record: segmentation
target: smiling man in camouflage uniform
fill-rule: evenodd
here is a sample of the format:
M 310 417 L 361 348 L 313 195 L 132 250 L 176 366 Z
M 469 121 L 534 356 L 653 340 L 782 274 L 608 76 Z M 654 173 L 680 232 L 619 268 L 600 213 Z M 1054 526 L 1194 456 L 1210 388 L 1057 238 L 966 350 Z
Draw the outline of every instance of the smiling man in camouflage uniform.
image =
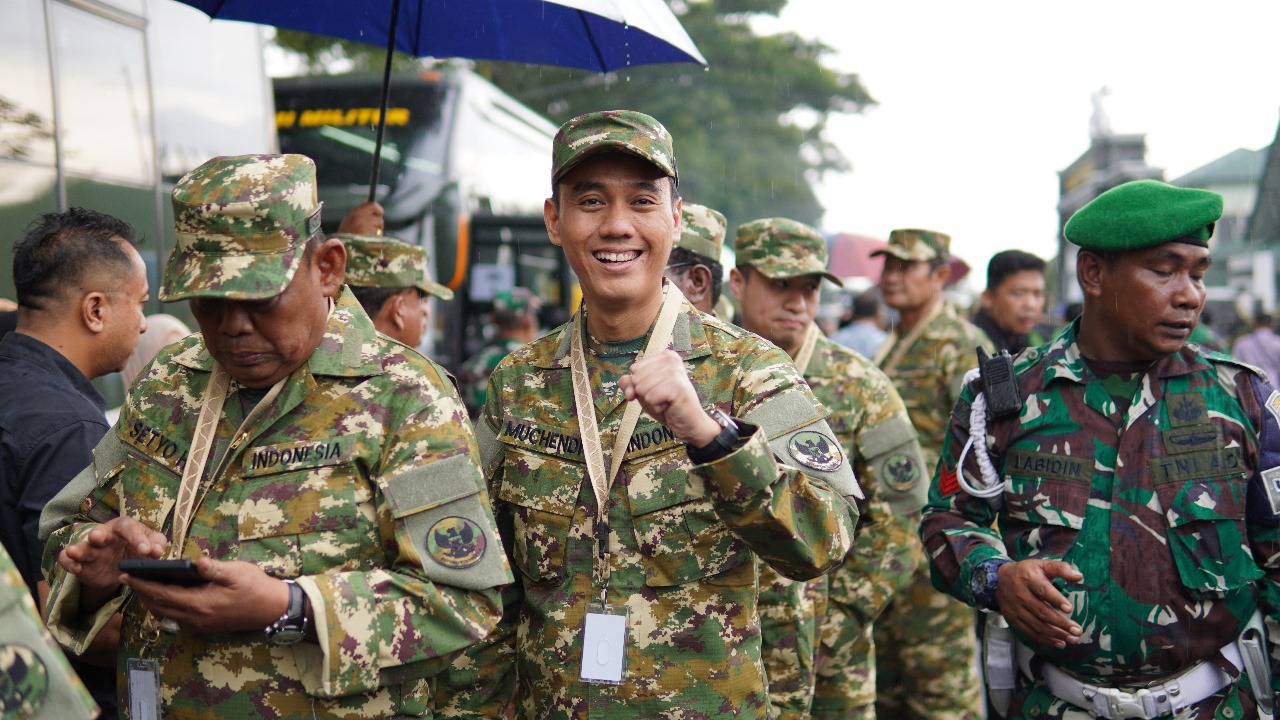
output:
M 782 717 L 874 718 L 875 658 L 871 625 L 895 593 L 909 581 L 916 566 L 914 531 L 926 487 L 921 452 L 904 404 L 888 378 L 867 359 L 825 338 L 815 324 L 822 278 L 840 282 L 827 272 L 827 243 L 813 228 L 791 220 L 776 218 L 753 221 L 737 228 L 736 264 L 729 281 L 741 307 L 741 326 L 777 344 L 790 355 L 819 400 L 831 413 L 827 419 L 866 492 L 858 538 L 845 563 L 827 576 L 805 584 L 790 581 L 766 569 L 761 577 L 761 610 L 771 693 L 782 693 L 779 704 L 788 710 Z M 782 649 L 794 646 L 799 662 L 788 663 Z M 886 489 L 893 494 L 895 508 L 886 501 Z M 785 600 L 799 594 L 798 603 Z M 769 664 L 771 649 L 778 656 Z
M 873 359 L 893 382 L 907 408 L 918 437 L 928 472 L 936 465 L 949 415 L 959 396 L 965 372 L 976 365 L 975 347 L 992 349 L 990 341 L 980 329 L 960 317 L 942 293 L 950 277 L 949 235 L 929 230 L 892 230 L 887 247 L 872 254 L 886 256 L 879 285 L 885 303 L 899 312 L 899 322 Z M 974 611 L 933 589 L 923 557 L 914 580 L 892 602 L 875 628 L 878 665 L 877 704 L 880 717 L 913 720 L 972 720 L 980 716 L 981 681 L 974 670 L 975 654 Z
M 341 233 L 333 236 L 344 244 L 348 252 L 345 282 L 379 331 L 413 349 L 420 345 L 429 325 L 429 303 L 432 296 L 444 301 L 453 300 L 453 291 L 429 278 L 426 252 L 423 248 L 390 237 Z
M 178 243 L 163 274 L 161 300 L 188 299 L 202 333 L 165 348 L 137 379 L 113 432 L 95 449 L 94 463 L 71 484 L 85 501 L 47 543 L 44 562 L 50 584 L 49 623 L 61 643 L 80 651 L 113 613 L 122 609 L 121 672 L 132 657 L 158 662 L 159 706 L 166 718 L 380 718 L 428 713 L 427 684 L 447 655 L 480 639 L 499 618 L 498 586 L 510 581 L 462 405 L 441 369 L 420 355 L 379 335 L 342 282 L 346 254 L 341 242 L 320 234 L 314 164 L 300 154 L 217 157 L 186 175 L 172 192 Z M 118 560 L 163 555 L 196 559 L 205 584 L 188 588 L 119 575 Z M 196 427 L 207 414 L 211 438 L 205 443 Z
M 1080 248 L 1076 266 L 1085 312 L 1048 345 L 1024 350 L 1017 358 L 1009 414 L 977 424 L 989 414 L 971 411 L 983 383 L 971 382 L 955 409 L 921 529 L 938 587 L 976 607 L 1000 612 L 1016 632 L 1017 685 L 1007 714 L 1014 719 L 1084 720 L 1092 717 L 1197 720 L 1269 717 L 1279 685 L 1267 665 L 1268 635 L 1274 659 L 1280 610 L 1280 397 L 1256 369 L 1187 342 L 1205 300 L 1204 276 L 1211 263 L 1208 241 L 1223 208 L 1221 195 L 1138 180 L 1107 191 L 1077 212 L 1065 226 L 1065 237 Z M 993 483 L 998 493 L 989 499 L 980 496 Z M 962 468 L 961 453 L 973 441 Z
M 519 572 L 507 598 L 507 614 L 485 653 L 468 653 L 465 665 L 481 677 L 476 689 L 453 696 L 457 711 L 496 717 L 518 677 L 517 713 L 524 718 L 768 717 L 756 608 L 757 556 L 791 578 L 810 579 L 838 564 L 850 548 L 860 492 L 819 405 L 783 353 L 742 330 L 695 311 L 663 275 L 681 220 L 671 136 L 655 119 L 633 111 L 583 114 L 562 126 L 553 143 L 553 194 L 543 209 L 552 242 L 562 247 L 583 288 L 584 306 L 573 322 L 511 355 L 495 370 L 477 430 L 501 527 Z M 597 484 L 591 445 L 598 425 L 600 447 L 611 455 L 630 400 L 640 410 L 635 431 L 622 447 L 617 479 Z M 584 658 L 584 619 L 603 597 L 605 604 L 626 613 L 617 645 L 594 644 Z M 580 678 L 598 659 L 626 658 L 617 684 L 591 683 Z M 759 426 L 764 416 L 784 419 L 785 432 L 773 436 Z M 671 340 L 646 349 L 650 334 L 668 335 Z

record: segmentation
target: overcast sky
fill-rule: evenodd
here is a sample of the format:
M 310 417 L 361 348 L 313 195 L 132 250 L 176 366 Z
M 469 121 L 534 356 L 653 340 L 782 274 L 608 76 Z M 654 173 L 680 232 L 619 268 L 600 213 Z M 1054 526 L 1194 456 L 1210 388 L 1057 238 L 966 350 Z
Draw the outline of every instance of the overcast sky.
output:
M 955 251 L 983 273 L 991 253 L 1016 246 L 1048 258 L 1056 253 L 1057 174 L 1088 148 L 1092 93 L 1107 85 L 1111 92 L 1105 104 L 1114 132 L 1147 134 L 1148 162 L 1173 179 L 1240 147 L 1258 149 L 1272 142 L 1280 116 L 1280 3 L 1273 0 L 1221 0 L 1211 3 L 1176 0 L 1077 0 L 1068 4 L 1004 0 L 790 0 L 779 24 L 761 24 L 761 29 L 785 28 L 825 42 L 840 53 L 828 64 L 858 74 L 879 105 L 862 116 L 835 118 L 828 132 L 854 164 L 853 173 L 827 176 L 819 192 L 826 210 L 824 230 L 886 237 L 894 227 L 925 227 L 951 233 Z

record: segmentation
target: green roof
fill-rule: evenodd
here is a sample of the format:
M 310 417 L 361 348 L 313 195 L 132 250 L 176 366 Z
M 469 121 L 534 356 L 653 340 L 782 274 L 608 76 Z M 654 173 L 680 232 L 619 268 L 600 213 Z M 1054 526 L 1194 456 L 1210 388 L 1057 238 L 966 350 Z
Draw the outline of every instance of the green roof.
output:
M 1224 156 L 1171 181 L 1171 184 L 1183 187 L 1205 188 L 1212 185 L 1237 184 L 1257 184 L 1262 177 L 1269 152 L 1269 146 L 1256 150 L 1238 149 Z

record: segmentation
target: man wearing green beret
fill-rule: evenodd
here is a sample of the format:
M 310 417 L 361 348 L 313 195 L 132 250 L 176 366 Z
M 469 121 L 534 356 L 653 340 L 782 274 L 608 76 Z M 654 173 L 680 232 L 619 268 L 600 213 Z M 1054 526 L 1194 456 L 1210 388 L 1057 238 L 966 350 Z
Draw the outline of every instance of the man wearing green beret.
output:
M 897 312 L 899 320 L 873 360 L 892 380 L 907 408 L 924 455 L 926 469 L 935 467 L 948 417 L 960 393 L 964 373 L 976 364 L 975 347 L 992 348 L 989 340 L 981 330 L 964 319 L 942 295 L 950 276 L 950 237 L 942 232 L 920 229 L 892 230 L 887 247 L 872 254 L 886 257 L 879 284 L 883 301 Z M 935 590 L 930 583 L 927 567 L 922 556 L 914 579 L 893 599 L 875 627 L 877 654 L 877 712 L 880 717 L 919 720 L 971 720 L 980 717 L 981 683 L 975 672 L 974 612 Z M 890 502 L 920 488 L 906 482 L 901 489 L 891 484 Z M 919 495 L 914 495 L 912 512 L 919 512 Z
M 537 337 L 539 328 L 538 312 L 541 301 L 529 290 L 521 286 L 498 292 L 494 297 L 490 320 L 496 334 L 492 340 L 464 362 L 459 375 L 462 397 L 472 418 L 477 417 L 485 402 L 489 377 L 502 359 Z
M 131 718 L 415 718 L 428 712 L 430 678 L 446 667 L 444 658 L 483 637 L 500 619 L 499 587 L 512 580 L 476 459 L 476 446 L 462 404 L 443 370 L 411 349 L 382 337 L 342 282 L 347 255 L 343 243 L 322 234 L 314 163 L 300 154 L 216 157 L 182 177 L 172 192 L 177 241 L 161 280 L 161 300 L 186 300 L 202 332 L 169 346 L 137 377 L 114 430 L 95 448 L 93 461 L 50 506 L 79 509 L 42 515 L 42 534 L 49 534 L 42 568 L 51 586 L 47 622 L 60 643 L 80 653 L 116 611 L 124 613 L 120 642 L 121 708 L 131 708 Z M 198 574 L 189 588 L 138 571 L 122 575 L 121 560 L 189 559 Z
M 1195 720 L 1273 717 L 1277 684 L 1267 656 L 1275 657 L 1280 605 L 1280 397 L 1257 369 L 1187 342 L 1205 300 L 1204 276 L 1212 261 L 1208 243 L 1223 206 L 1219 194 L 1139 180 L 1106 191 L 1076 213 L 1065 226 L 1065 238 L 1079 247 L 1076 275 L 1084 297 L 1084 312 L 1049 344 L 1020 353 L 1008 380 L 971 378 L 953 415 L 921 528 L 936 586 L 972 606 L 1001 614 L 1011 629 L 1011 646 L 992 695 L 1008 705 L 1009 718 L 1173 718 Z
M 757 557 L 793 579 L 811 579 L 838 565 L 850 548 L 861 493 L 819 405 L 784 353 L 754 335 L 695 310 L 663 275 L 679 232 L 682 207 L 671 135 L 657 120 L 634 110 L 586 113 L 563 124 L 553 141 L 552 195 L 543 205 L 550 241 L 562 248 L 582 287 L 583 303 L 571 322 L 506 357 L 494 372 L 476 428 L 504 539 L 517 568 L 517 581 L 505 591 L 506 614 L 490 639 L 458 659 L 441 705 L 444 714 L 500 717 L 516 685 L 516 715 L 532 719 L 710 717 L 769 718 L 757 612 Z M 787 431 L 774 436 L 760 424 L 768 417 L 788 417 Z
M 418 348 L 428 328 L 430 314 L 429 304 L 431 296 L 446 301 L 453 299 L 453 291 L 429 278 L 426 251 L 420 247 L 385 236 L 340 233 L 334 236 L 348 249 L 345 282 L 379 331 L 411 348 Z
M 906 409 L 888 377 L 866 358 L 825 338 L 815 323 L 823 277 L 840 284 L 827 270 L 827 244 L 814 228 L 785 218 L 771 218 L 749 222 L 736 229 L 736 267 L 731 271 L 730 286 L 741 307 L 740 325 L 774 343 L 788 353 L 821 403 L 831 412 L 827 419 L 866 493 L 858 536 L 844 563 L 827 576 L 801 584 L 762 566 L 760 610 L 771 698 L 783 718 L 875 718 L 875 658 L 872 624 L 896 592 L 911 580 L 918 561 L 914 533 L 918 508 L 924 501 L 924 460 Z M 909 483 L 918 498 L 895 513 L 884 497 L 886 484 L 900 487 Z

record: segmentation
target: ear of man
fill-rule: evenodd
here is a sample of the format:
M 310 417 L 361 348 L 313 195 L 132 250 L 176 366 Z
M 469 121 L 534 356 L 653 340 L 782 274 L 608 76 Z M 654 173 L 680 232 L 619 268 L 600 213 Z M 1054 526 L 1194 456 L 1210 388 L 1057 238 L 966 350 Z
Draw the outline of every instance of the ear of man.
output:
M 701 264 L 690 266 L 687 273 L 688 288 L 687 299 L 694 305 L 707 300 L 712 286 L 712 280 L 709 268 Z
M 312 252 L 312 262 L 314 267 L 319 274 L 319 280 L 325 296 L 336 298 L 340 295 L 343 286 L 347 256 L 344 244 L 338 238 L 329 238 L 315 247 Z
M 1082 250 L 1077 254 L 1076 270 L 1077 280 L 1085 297 L 1097 298 L 1101 297 L 1103 277 L 1106 271 L 1106 264 L 1101 257 L 1093 252 Z

